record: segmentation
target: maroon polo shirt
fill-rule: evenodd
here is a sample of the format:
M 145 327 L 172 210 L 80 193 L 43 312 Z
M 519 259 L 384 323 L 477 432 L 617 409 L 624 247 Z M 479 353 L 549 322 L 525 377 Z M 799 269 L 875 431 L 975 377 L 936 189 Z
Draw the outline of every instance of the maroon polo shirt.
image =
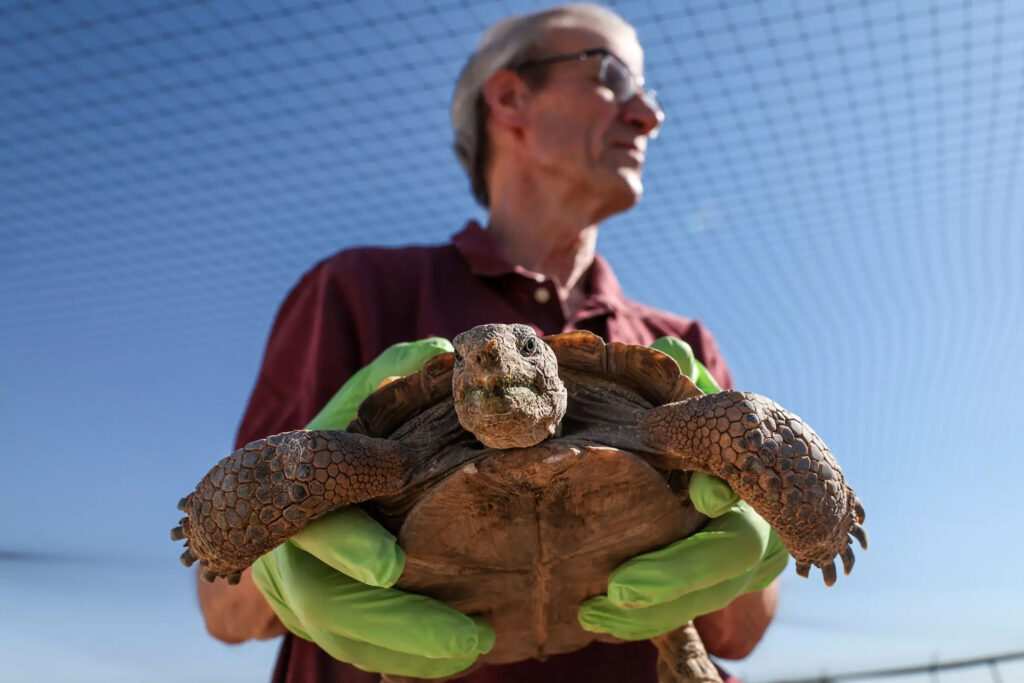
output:
M 304 427 L 352 374 L 392 344 L 432 336 L 451 338 L 473 326 L 486 323 L 526 323 L 543 335 L 585 328 L 611 341 L 646 345 L 667 334 L 684 339 L 723 388 L 732 387 L 731 377 L 710 333 L 697 322 L 626 299 L 608 263 L 598 255 L 585 276 L 585 299 L 577 311 L 566 312 L 550 279 L 503 261 L 489 233 L 472 221 L 446 245 L 391 248 L 366 247 L 344 250 L 314 266 L 288 295 L 274 323 L 258 378 L 239 430 L 235 447 L 271 434 Z M 656 682 L 656 649 L 646 641 L 616 645 L 596 643 L 573 653 L 508 665 L 485 667 L 457 680 L 466 683 L 512 683 L 529 681 Z M 333 659 L 314 644 L 288 634 L 281 649 L 273 677 L 274 683 L 376 683 L 380 678 Z

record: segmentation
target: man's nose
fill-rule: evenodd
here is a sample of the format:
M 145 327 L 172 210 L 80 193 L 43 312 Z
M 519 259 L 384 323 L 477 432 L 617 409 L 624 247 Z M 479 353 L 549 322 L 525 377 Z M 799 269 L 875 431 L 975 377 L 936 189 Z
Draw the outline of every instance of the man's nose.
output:
M 641 92 L 623 104 L 623 114 L 625 122 L 638 132 L 651 138 L 657 137 L 657 133 L 664 121 L 665 115 L 660 106 L 651 98 L 647 97 L 645 93 Z

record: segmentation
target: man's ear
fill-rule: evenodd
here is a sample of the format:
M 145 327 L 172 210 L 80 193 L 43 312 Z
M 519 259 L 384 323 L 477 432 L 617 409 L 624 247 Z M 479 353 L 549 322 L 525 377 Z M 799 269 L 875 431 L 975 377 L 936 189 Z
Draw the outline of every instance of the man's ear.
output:
M 510 69 L 501 69 L 494 73 L 483 85 L 482 94 L 489 110 L 491 120 L 502 126 L 514 129 L 520 129 L 525 123 L 524 109 L 530 94 L 529 88 L 520 76 Z

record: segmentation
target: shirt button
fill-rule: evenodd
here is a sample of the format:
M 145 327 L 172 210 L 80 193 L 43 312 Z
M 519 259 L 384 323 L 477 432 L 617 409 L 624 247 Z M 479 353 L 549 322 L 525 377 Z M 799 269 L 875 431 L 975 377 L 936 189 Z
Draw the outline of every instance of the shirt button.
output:
M 551 299 L 551 294 L 548 289 L 543 287 L 538 287 L 534 292 L 534 298 L 536 302 L 540 304 L 544 304 L 548 303 Z

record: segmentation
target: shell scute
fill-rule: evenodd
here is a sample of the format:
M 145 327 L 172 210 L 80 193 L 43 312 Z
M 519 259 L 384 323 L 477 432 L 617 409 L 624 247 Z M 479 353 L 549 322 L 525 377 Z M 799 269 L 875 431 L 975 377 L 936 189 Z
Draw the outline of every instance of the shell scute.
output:
M 386 437 L 413 416 L 451 395 L 451 377 L 454 364 L 454 353 L 441 353 L 427 361 L 419 372 L 395 380 L 378 389 L 360 405 L 357 418 L 349 427 L 348 431 L 373 436 Z
M 615 342 L 608 344 L 600 336 L 588 331 L 579 330 L 542 337 L 558 358 L 559 367 L 599 376 L 629 386 L 657 406 L 701 394 L 691 380 L 680 372 L 674 360 L 659 350 L 646 347 Z M 428 360 L 419 372 L 390 382 L 370 395 L 359 408 L 357 419 L 349 426 L 348 431 L 378 437 L 387 437 L 411 418 L 451 395 L 454 353 L 442 353 Z
M 542 338 L 553 350 L 558 360 L 560 367 L 566 367 L 583 371 L 605 374 L 607 370 L 606 362 L 605 343 L 601 337 L 588 331 L 579 330 L 545 337 Z
M 676 387 L 676 383 L 680 375 L 679 368 L 674 360 L 662 352 L 642 346 L 613 342 L 606 345 L 608 375 L 619 378 L 632 386 L 656 405 L 664 404 L 670 401 Z
M 553 350 L 561 367 L 598 375 L 628 385 L 656 405 L 660 405 L 703 394 L 689 378 L 681 373 L 677 364 L 670 356 L 658 350 L 643 346 L 615 342 L 607 343 L 599 336 L 587 331 L 580 330 L 542 338 Z

